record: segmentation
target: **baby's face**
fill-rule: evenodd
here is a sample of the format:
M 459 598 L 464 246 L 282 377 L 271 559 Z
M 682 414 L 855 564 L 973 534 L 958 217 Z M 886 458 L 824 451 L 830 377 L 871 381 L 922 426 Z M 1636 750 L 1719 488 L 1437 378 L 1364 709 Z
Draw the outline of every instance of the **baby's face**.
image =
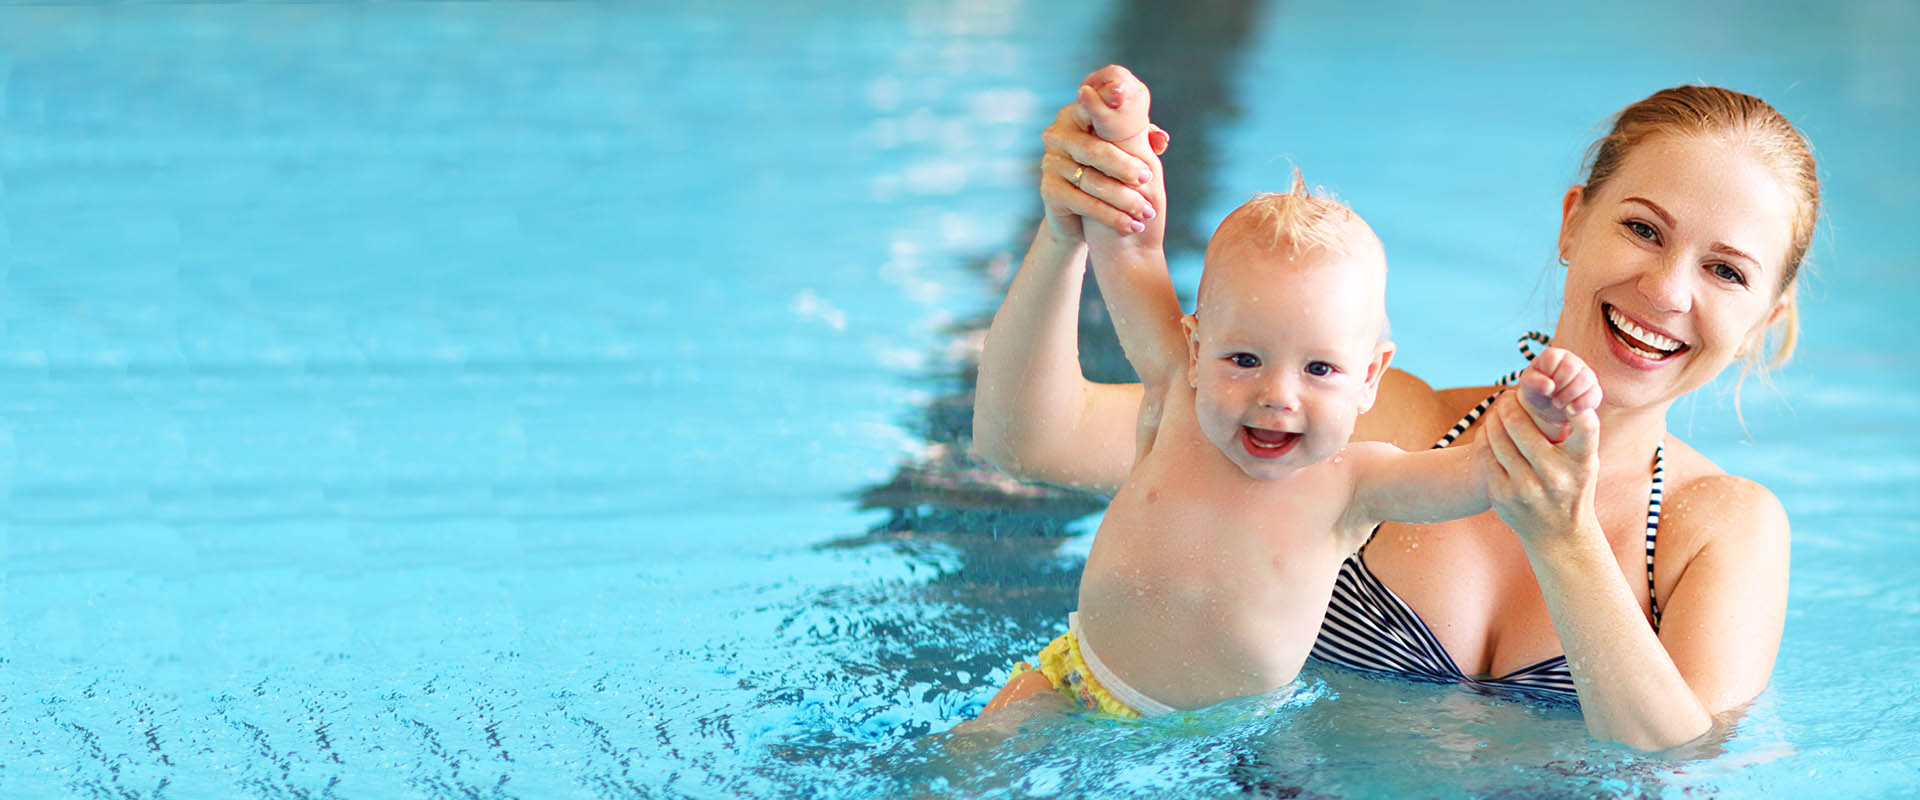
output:
M 1208 440 L 1252 478 L 1268 481 L 1329 458 L 1347 444 L 1359 414 L 1369 407 L 1391 348 L 1379 338 L 1384 318 L 1384 260 L 1376 244 L 1346 253 L 1322 249 L 1294 254 L 1294 263 L 1259 263 L 1285 260 L 1287 255 L 1252 246 L 1216 246 L 1206 263 L 1210 285 L 1189 325 L 1190 371 L 1199 425 Z

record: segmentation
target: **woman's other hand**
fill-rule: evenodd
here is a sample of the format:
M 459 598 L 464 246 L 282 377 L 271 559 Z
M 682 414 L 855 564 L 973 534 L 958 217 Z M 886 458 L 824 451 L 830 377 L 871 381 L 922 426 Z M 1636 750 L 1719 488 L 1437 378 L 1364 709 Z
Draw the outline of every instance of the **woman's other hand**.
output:
M 1570 418 L 1566 439 L 1555 445 L 1512 396 L 1500 397 L 1489 415 L 1485 438 L 1494 462 L 1488 485 L 1491 504 L 1500 518 L 1519 535 L 1529 549 L 1575 535 L 1583 524 L 1597 525 L 1594 500 L 1597 488 L 1599 420 L 1590 407 Z

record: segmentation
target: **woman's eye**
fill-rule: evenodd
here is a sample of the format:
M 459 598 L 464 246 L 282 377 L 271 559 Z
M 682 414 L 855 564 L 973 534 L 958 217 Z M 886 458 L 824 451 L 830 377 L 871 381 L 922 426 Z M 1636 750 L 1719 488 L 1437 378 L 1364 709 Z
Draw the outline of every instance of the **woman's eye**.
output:
M 1306 367 L 1306 372 L 1310 375 L 1316 377 L 1325 377 L 1334 374 L 1338 369 L 1327 362 L 1311 362 Z
M 1237 353 L 1229 356 L 1227 360 L 1239 367 L 1245 369 L 1251 369 L 1260 366 L 1260 362 L 1257 356 L 1246 353 Z
M 1658 233 L 1652 226 L 1640 221 L 1634 220 L 1630 220 L 1625 223 L 1626 227 L 1636 236 L 1645 240 L 1652 241 L 1656 241 Z
M 1743 274 L 1738 270 L 1724 263 L 1716 263 L 1708 267 L 1717 278 L 1740 285 L 1745 285 L 1746 281 Z

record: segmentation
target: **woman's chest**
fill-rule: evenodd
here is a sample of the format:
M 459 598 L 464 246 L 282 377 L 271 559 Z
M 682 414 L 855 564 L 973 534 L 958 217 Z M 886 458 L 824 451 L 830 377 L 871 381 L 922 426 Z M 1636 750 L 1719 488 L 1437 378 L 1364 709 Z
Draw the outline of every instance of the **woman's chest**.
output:
M 1429 526 L 1384 525 L 1364 551 L 1367 568 L 1423 621 L 1465 675 L 1499 677 L 1564 653 L 1528 557 L 1517 536 L 1490 511 L 1474 517 Z M 1646 610 L 1645 543 L 1622 526 L 1632 525 L 1639 515 L 1608 514 L 1602 521 L 1622 573 Z

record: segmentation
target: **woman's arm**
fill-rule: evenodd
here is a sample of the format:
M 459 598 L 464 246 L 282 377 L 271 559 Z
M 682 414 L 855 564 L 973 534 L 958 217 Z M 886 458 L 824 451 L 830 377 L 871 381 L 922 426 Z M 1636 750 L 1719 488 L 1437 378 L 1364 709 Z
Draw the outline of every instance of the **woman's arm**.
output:
M 1788 588 L 1790 525 L 1784 508 L 1773 494 L 1760 484 L 1734 476 L 1722 474 L 1695 480 L 1674 498 L 1701 498 L 1700 502 L 1672 502 L 1660 522 L 1669 539 L 1682 540 L 1699 530 L 1706 542 L 1687 563 L 1662 605 L 1660 637 L 1677 668 L 1709 711 L 1717 715 L 1744 705 L 1763 691 L 1770 677 L 1784 629 Z
M 1083 218 L 1128 234 L 1145 228 L 1145 223 L 1120 208 L 1140 210 L 1151 207 L 1136 188 L 1151 179 L 1153 172 L 1146 163 L 1092 134 L 1092 120 L 1078 102 L 1064 107 L 1044 135 L 1047 151 L 1042 163 L 1041 195 L 1047 213 L 990 329 L 980 363 L 974 418 L 975 449 L 980 456 L 1019 476 L 1104 491 L 1116 490 L 1131 468 L 1142 394 L 1140 385 L 1106 385 L 1087 382 L 1080 371 L 1077 344 L 1078 307 L 1086 261 Z M 1150 138 L 1154 150 L 1163 150 L 1167 141 L 1163 133 Z
M 1042 224 L 989 330 L 979 367 L 974 414 L 974 446 L 977 454 L 1016 475 L 1053 483 L 1112 492 L 1124 481 L 1134 458 L 1134 424 L 1142 394 L 1140 385 L 1105 385 L 1087 381 L 1080 371 L 1077 336 L 1078 309 L 1086 255 L 1085 244 L 1065 239 L 1050 225 Z
M 1763 688 L 1777 652 L 1786 598 L 1787 526 L 1784 512 L 1762 487 L 1734 479 L 1750 488 L 1710 500 L 1721 535 L 1699 550 L 1668 597 L 1658 635 L 1645 623 L 1635 587 L 1623 576 L 1595 512 L 1598 421 L 1590 414 L 1576 418 L 1566 443 L 1556 448 L 1515 409 L 1495 407 L 1485 435 L 1498 465 L 1490 475 L 1490 489 L 1501 518 L 1520 535 L 1572 671 L 1590 734 L 1644 749 L 1663 749 L 1689 742 L 1712 728 L 1713 717 L 1751 699 Z M 1662 519 L 1671 535 L 1698 522 L 1670 502 L 1676 512 Z

